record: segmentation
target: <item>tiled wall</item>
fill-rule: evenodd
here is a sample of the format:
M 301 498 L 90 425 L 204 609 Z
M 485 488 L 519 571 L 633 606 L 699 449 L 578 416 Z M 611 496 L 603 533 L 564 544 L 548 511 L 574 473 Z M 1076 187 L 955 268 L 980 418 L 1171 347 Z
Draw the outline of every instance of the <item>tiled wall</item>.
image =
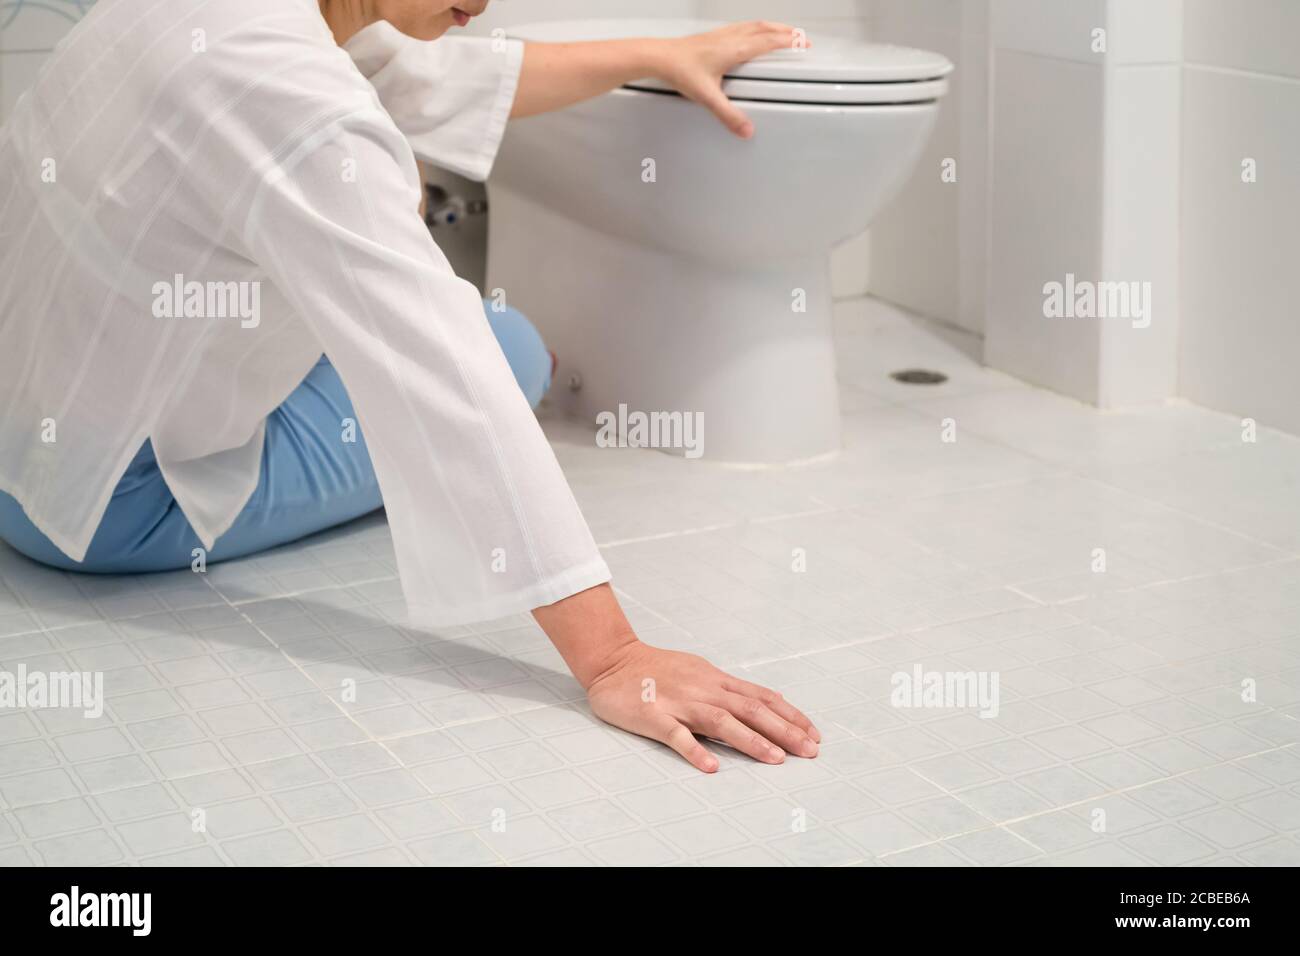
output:
M 991 0 L 993 134 L 990 205 L 991 221 L 989 311 L 985 358 L 989 365 L 1087 401 L 1096 401 L 1099 344 L 1095 330 L 1083 323 L 1048 323 L 1042 316 L 1042 286 L 1047 280 L 1067 274 L 1097 276 L 1100 272 L 1103 184 L 1100 133 L 1104 120 L 1105 88 L 1103 63 L 1088 50 L 1090 29 L 1104 23 L 1105 0 L 1091 0 L 1048 6 L 1029 0 Z
M 498 27 L 508 27 L 515 24 L 552 20 L 594 18 L 646 18 L 695 17 L 698 0 L 620 0 L 616 3 L 601 2 L 601 0 L 513 0 L 508 3 L 491 3 L 485 15 L 476 19 L 469 29 L 470 33 L 485 34 Z
M 1179 397 L 1300 434 L 1300 378 L 1293 367 L 1300 350 L 1300 322 L 1291 285 L 1300 239 L 1300 44 L 1300 5 L 1290 0 L 1078 0 L 1066 6 L 1030 0 L 993 0 L 993 26 L 990 284 L 986 360 L 990 365 L 1105 408 Z M 1102 280 L 1151 282 L 1151 325 L 1138 330 L 1124 320 L 1045 320 L 1041 286 L 1068 273 Z M 1088 43 L 1095 28 L 1106 29 L 1107 50 L 1100 56 Z M 1247 182 L 1245 163 L 1255 170 L 1256 181 Z
M 796 25 L 811 33 L 864 38 L 869 35 L 871 15 L 875 0 L 697 0 L 697 15 L 706 19 L 729 20 L 768 19 Z
M 992 138 L 988 316 L 984 354 L 989 365 L 1090 403 L 1110 407 L 1168 398 L 1176 393 L 1179 303 L 1178 258 L 1179 104 L 1181 60 L 1181 0 L 1079 0 L 1066 4 L 1021 0 L 992 0 Z M 1150 282 L 1150 315 L 1131 319 L 1047 318 L 1044 314 L 1044 284 L 1065 282 L 1068 274 L 1086 282 Z
M 948 95 L 941 102 L 935 130 L 912 177 L 897 199 L 878 216 L 871 230 L 870 292 L 921 314 L 981 333 L 986 295 L 987 99 L 988 0 L 873 0 L 870 33 L 875 40 L 939 51 L 956 64 Z M 944 161 L 956 162 L 956 183 L 940 176 Z
M 1182 333 L 1180 345 L 1180 394 L 1196 402 L 1300 434 L 1300 310 L 1294 284 L 1300 253 L 1300 35 L 1300 4 L 1294 0 L 1186 0 L 1184 19 L 1185 53 L 1182 146 Z M 1254 160 L 1256 182 L 1243 182 L 1243 161 Z

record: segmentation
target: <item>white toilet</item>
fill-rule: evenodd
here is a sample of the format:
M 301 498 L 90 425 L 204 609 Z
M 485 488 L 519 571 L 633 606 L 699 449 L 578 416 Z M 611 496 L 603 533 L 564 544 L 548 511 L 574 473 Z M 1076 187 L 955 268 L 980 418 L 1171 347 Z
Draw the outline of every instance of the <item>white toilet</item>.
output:
M 567 413 L 594 423 L 602 412 L 699 414 L 704 458 L 746 464 L 792 463 L 831 454 L 840 447 L 840 423 L 831 324 L 830 251 L 840 242 L 862 232 L 910 174 L 932 127 L 953 64 L 936 53 L 811 35 L 811 49 L 780 51 L 737 68 L 725 89 L 751 117 L 758 131 L 751 142 L 732 137 L 710 113 L 651 81 L 636 83 L 574 108 L 511 123 L 490 182 L 488 287 L 531 316 L 561 360 L 551 400 Z M 693 34 L 721 25 L 713 22 L 669 20 L 592 20 L 529 25 L 509 32 L 523 40 L 564 41 Z

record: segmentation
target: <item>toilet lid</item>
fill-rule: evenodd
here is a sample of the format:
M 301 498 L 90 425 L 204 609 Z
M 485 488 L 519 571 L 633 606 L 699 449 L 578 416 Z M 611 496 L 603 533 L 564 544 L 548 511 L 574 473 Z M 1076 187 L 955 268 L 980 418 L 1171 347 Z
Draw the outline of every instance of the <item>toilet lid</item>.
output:
M 947 90 L 945 78 L 954 65 L 941 54 L 913 48 L 809 34 L 810 48 L 803 50 L 778 50 L 731 70 L 724 88 L 734 98 L 799 103 L 898 103 L 935 99 Z M 703 32 L 725 25 L 722 21 L 675 19 L 597 19 L 533 23 L 507 30 L 510 37 L 541 42 L 575 42 L 636 37 L 672 38 Z M 642 80 L 628 86 L 635 89 L 665 90 L 669 88 L 655 80 Z

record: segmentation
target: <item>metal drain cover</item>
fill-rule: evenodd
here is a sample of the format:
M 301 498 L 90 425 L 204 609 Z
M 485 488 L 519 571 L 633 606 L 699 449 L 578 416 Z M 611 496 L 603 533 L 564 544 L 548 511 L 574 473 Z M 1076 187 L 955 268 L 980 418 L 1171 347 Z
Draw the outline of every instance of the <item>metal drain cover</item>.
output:
M 892 373 L 891 378 L 904 384 L 929 385 L 936 385 L 944 383 L 948 380 L 947 376 L 939 372 L 921 369 L 909 369 Z

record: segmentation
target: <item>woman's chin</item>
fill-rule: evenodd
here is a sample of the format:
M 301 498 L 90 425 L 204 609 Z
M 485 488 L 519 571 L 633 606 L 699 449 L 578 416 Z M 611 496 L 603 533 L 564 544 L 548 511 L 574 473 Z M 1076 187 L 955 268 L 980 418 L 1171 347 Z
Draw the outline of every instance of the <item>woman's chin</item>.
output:
M 398 25 L 399 30 L 406 35 L 418 40 L 427 41 L 435 40 L 443 36 L 455 26 L 449 10 L 431 22 L 424 22 L 407 26 Z

